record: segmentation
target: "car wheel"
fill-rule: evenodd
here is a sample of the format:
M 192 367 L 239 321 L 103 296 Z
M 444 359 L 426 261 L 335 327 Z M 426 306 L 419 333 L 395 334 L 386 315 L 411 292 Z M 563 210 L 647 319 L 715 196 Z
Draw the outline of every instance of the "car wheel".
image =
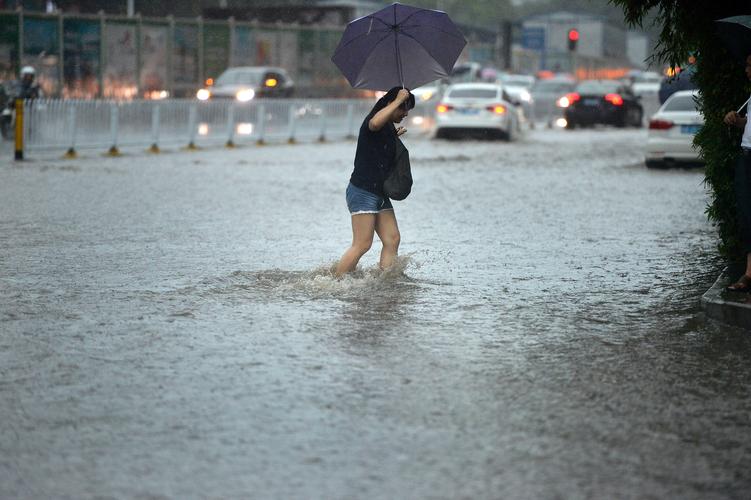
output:
M 636 128 L 642 128 L 643 117 L 643 113 L 641 110 L 635 109 L 633 115 L 634 115 L 634 119 L 632 123 L 632 126 Z
M 565 128 L 569 130 L 573 130 L 576 126 L 576 123 L 572 120 L 567 120 L 565 127 Z

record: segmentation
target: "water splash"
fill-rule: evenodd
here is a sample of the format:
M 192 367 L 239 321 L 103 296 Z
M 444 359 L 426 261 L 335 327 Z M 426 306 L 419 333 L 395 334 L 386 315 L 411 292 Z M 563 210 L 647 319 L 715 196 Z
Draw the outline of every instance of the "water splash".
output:
M 399 288 L 415 286 L 417 281 L 404 274 L 409 266 L 420 267 L 410 255 L 398 256 L 392 267 L 382 270 L 377 266 L 365 268 L 359 267 L 354 271 L 341 277 L 336 277 L 334 273 L 337 262 L 321 265 L 309 271 L 289 271 L 278 269 L 255 271 L 236 271 L 225 277 L 204 280 L 202 284 L 205 288 L 205 293 L 212 295 L 253 295 L 258 294 L 268 298 L 274 297 L 291 300 L 302 300 L 326 298 L 356 299 L 390 293 Z

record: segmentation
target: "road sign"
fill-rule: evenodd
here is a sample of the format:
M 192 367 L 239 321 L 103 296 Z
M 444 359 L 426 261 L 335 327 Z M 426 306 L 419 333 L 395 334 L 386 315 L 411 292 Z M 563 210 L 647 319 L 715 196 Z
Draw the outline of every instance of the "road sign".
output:
M 524 27 L 522 31 L 522 46 L 527 49 L 539 51 L 544 51 L 545 47 L 545 27 Z

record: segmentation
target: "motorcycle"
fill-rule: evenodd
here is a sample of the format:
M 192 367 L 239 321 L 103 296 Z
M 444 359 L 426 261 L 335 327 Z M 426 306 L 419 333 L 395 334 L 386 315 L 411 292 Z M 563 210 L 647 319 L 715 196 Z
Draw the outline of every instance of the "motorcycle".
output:
M 0 133 L 3 139 L 10 139 L 14 137 L 15 117 L 15 104 L 13 100 L 8 100 L 8 102 L 4 105 L 0 114 Z
M 11 130 L 11 124 L 13 120 L 13 115 L 12 110 L 8 108 L 12 103 L 13 100 L 11 99 L 4 83 L 0 83 L 0 132 L 3 139 L 8 138 Z

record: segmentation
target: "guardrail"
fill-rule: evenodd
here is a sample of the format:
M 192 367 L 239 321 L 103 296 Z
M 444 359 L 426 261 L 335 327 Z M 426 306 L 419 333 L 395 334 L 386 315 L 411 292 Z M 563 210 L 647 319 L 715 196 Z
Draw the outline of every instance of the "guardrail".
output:
M 321 141 L 356 137 L 362 120 L 376 101 L 340 99 L 327 100 L 259 99 L 244 103 L 229 99 L 208 101 L 186 100 L 134 100 L 130 101 L 38 99 L 24 102 L 23 137 L 24 151 L 27 157 L 37 152 L 59 151 L 69 157 L 75 157 L 80 150 L 99 150 L 111 155 L 119 155 L 122 148 L 145 148 L 155 153 L 168 146 L 195 149 L 206 146 L 229 146 L 274 142 Z M 429 133 L 433 120 L 434 107 L 419 104 L 410 113 L 409 129 L 417 133 Z

